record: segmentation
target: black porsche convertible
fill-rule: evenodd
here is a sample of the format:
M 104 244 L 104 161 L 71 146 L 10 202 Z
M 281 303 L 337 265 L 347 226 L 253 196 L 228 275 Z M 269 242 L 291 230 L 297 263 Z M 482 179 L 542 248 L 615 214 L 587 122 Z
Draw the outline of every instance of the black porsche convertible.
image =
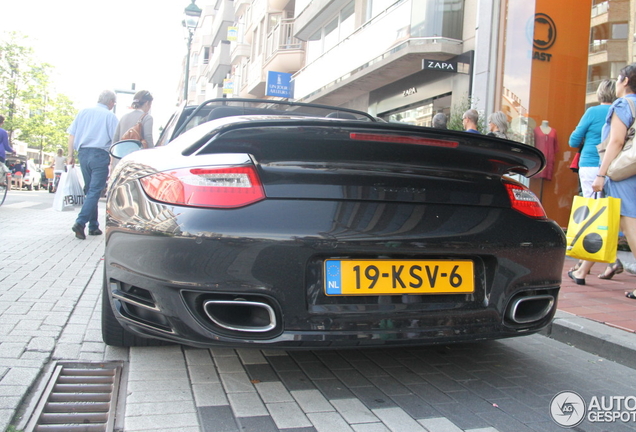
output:
M 157 148 L 131 152 L 118 163 L 108 187 L 102 322 L 103 339 L 109 345 L 128 346 L 175 342 L 198 347 L 247 346 L 270 348 L 324 348 L 427 344 L 474 341 L 532 334 L 549 324 L 556 310 L 566 242 L 561 228 L 547 217 L 536 195 L 508 175 L 534 176 L 546 165 L 541 151 L 524 144 L 488 136 L 384 122 L 361 111 L 310 104 L 242 99 L 215 99 L 198 106 L 171 128 L 171 141 Z M 110 152 L 117 158 L 137 147 L 133 141 L 115 143 Z

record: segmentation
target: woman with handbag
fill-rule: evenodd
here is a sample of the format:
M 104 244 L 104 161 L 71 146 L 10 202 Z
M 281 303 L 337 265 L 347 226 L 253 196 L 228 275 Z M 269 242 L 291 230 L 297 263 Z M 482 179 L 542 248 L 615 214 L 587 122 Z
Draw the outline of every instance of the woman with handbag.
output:
M 605 79 L 598 85 L 596 94 L 599 105 L 588 108 L 569 138 L 569 147 L 578 148 L 580 157 L 578 163 L 578 171 L 582 196 L 588 198 L 594 197 L 592 185 L 598 173 L 600 162 L 599 154 L 596 146 L 601 142 L 601 135 L 603 126 L 611 105 L 616 99 L 615 80 Z M 584 284 L 586 276 L 595 262 L 581 260 L 571 270 L 572 274 L 571 278 L 578 284 Z M 618 259 L 613 263 L 608 265 L 604 271 L 598 277 L 602 279 L 610 279 L 616 274 L 623 273 L 623 265 Z
M 602 143 L 605 148 L 601 158 L 601 164 L 595 179 L 592 184 L 592 189 L 596 192 L 605 191 L 606 195 L 621 199 L 621 212 L 620 223 L 621 229 L 633 254 L 636 258 L 636 174 L 620 180 L 613 173 L 609 172 L 610 164 L 621 155 L 624 146 L 628 137 L 628 132 L 633 126 L 635 118 L 630 101 L 636 104 L 636 62 L 623 68 L 620 72 L 616 82 L 616 93 L 619 98 L 610 107 L 602 133 Z M 631 273 L 636 273 L 634 266 L 626 262 L 625 269 Z M 636 299 L 636 290 L 624 293 L 628 298 Z
M 122 116 L 118 124 L 113 141 L 113 143 L 117 142 L 123 139 L 128 139 L 127 134 L 134 132 L 136 136 L 139 128 L 141 133 L 139 138 L 144 148 L 150 148 L 154 147 L 153 134 L 153 119 L 149 112 L 152 106 L 153 97 L 148 90 L 141 90 L 134 95 L 131 107 L 135 110 Z

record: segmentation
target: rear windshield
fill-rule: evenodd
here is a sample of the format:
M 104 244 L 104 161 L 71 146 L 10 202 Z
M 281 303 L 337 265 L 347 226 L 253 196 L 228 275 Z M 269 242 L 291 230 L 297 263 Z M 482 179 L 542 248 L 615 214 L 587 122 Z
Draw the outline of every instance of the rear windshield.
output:
M 179 126 L 177 136 L 203 123 L 220 118 L 245 115 L 294 115 L 306 117 L 321 117 L 374 122 L 378 120 L 364 112 L 343 108 L 312 104 L 295 103 L 291 102 L 242 99 L 214 99 L 203 103 L 192 112 L 183 125 Z

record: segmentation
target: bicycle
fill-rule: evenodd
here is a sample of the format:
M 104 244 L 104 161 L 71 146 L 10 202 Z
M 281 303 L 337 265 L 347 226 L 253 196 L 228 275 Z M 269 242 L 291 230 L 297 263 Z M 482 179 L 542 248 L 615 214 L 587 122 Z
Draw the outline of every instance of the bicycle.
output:
M 4 177 L 4 181 L 0 181 L 0 206 L 3 204 L 6 198 L 7 192 L 10 187 L 11 182 L 10 177 L 10 172 L 4 172 L 4 171 L 1 166 L 0 169 L 1 176 Z M 4 167 L 4 164 L 0 162 L 0 165 L 1 163 Z

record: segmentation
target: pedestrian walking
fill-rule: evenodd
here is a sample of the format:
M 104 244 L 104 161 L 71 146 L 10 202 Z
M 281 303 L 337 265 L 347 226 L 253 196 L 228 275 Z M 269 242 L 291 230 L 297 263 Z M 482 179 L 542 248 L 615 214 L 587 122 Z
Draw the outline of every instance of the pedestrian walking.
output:
M 462 119 L 463 127 L 466 132 L 480 134 L 478 128 L 479 114 L 477 110 L 473 109 L 469 109 L 463 114 Z
M 63 149 L 57 149 L 57 156 L 55 157 L 53 166 L 54 170 L 54 174 L 52 191 L 55 192 L 59 183 L 60 178 L 62 173 L 66 171 L 66 159 L 63 153 Z
M 7 131 L 2 127 L 5 120 L 4 116 L 0 115 L 0 162 L 5 164 L 6 158 L 6 153 L 16 153 L 9 144 Z
M 432 122 L 432 126 L 433 128 L 442 129 L 447 129 L 447 117 L 443 112 L 439 112 L 433 117 Z
M 602 131 L 601 142 L 608 138 L 607 145 L 597 174 L 592 184 L 592 189 L 596 192 L 605 191 L 606 195 L 621 199 L 621 210 L 620 225 L 632 253 L 636 258 L 636 175 L 632 176 L 620 181 L 614 181 L 607 177 L 609 165 L 619 154 L 624 146 L 628 130 L 632 124 L 634 119 L 627 97 L 636 104 L 636 62 L 620 70 L 616 83 L 616 94 L 618 98 L 610 107 Z M 624 293 L 628 298 L 636 299 L 636 290 Z M 625 264 L 625 269 L 631 273 L 635 270 L 629 264 Z
M 72 229 L 78 239 L 86 239 L 85 227 L 88 222 L 88 235 L 102 235 L 98 221 L 98 204 L 101 193 L 105 186 L 108 174 L 110 159 L 109 149 L 113 142 L 118 120 L 112 110 L 116 102 L 116 94 L 109 90 L 105 90 L 99 95 L 97 106 L 81 110 L 68 129 L 69 136 L 68 147 L 68 162 L 71 166 L 75 163 L 74 152 L 77 151 L 81 170 L 85 184 L 84 188 L 85 198 L 78 216 Z
M 150 148 L 154 147 L 153 133 L 153 119 L 149 112 L 152 106 L 153 97 L 149 91 L 145 90 L 141 90 L 134 95 L 132 105 L 133 111 L 126 114 L 121 118 L 117 126 L 113 142 L 119 141 L 123 135 L 141 120 L 142 142 L 143 148 Z
M 601 143 L 601 134 L 610 106 L 616 99 L 616 89 L 614 80 L 602 80 L 597 89 L 597 98 L 599 105 L 588 108 L 580 120 L 577 126 L 570 136 L 569 146 L 573 148 L 581 148 L 581 153 L 579 161 L 579 178 L 583 197 L 591 198 L 595 195 L 592 186 L 599 169 L 600 159 L 596 146 Z M 570 271 L 577 284 L 584 284 L 586 276 L 590 271 L 595 262 L 580 260 Z M 612 279 L 615 274 L 623 273 L 623 263 L 618 259 L 613 263 L 609 264 L 604 271 L 597 276 L 602 279 Z
M 23 189 L 23 180 L 25 172 L 25 166 L 19 159 L 12 167 L 11 172 L 12 170 L 12 176 L 15 182 L 18 191 Z
M 501 111 L 497 111 L 492 113 L 488 118 L 488 125 L 489 131 L 487 135 L 501 138 L 508 139 L 507 133 L 508 127 L 508 121 L 507 117 L 505 113 Z

